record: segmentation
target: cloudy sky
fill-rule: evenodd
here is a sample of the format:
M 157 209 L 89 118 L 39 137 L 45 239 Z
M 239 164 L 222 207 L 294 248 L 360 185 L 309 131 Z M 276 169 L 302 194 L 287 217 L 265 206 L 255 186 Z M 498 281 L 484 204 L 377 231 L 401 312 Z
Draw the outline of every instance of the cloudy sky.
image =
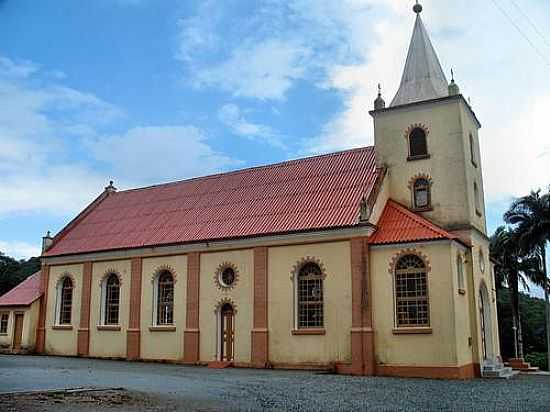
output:
M 122 189 L 372 144 L 374 127 L 368 113 L 376 92 L 376 85 L 381 82 L 387 102 L 397 90 L 414 21 L 410 0 L 97 0 L 90 2 L 67 0 L 0 0 L 0 251 L 21 258 L 39 254 L 40 238 L 47 229 L 55 232 L 102 191 L 111 179 Z M 550 183 L 550 136 L 546 123 L 550 114 L 550 3 L 546 0 L 424 0 L 423 18 L 447 74 L 453 67 L 458 82 L 482 122 L 481 139 L 489 224 L 493 230 L 511 198 Z

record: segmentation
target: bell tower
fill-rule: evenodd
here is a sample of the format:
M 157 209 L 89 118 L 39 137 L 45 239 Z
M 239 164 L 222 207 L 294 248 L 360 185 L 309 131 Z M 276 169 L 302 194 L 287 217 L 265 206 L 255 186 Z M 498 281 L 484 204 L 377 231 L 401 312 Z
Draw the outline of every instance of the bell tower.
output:
M 485 237 L 486 231 L 484 197 L 478 134 L 481 125 L 471 107 L 461 94 L 453 78 L 449 84 L 444 73 L 421 17 L 422 6 L 417 2 L 413 9 L 416 15 L 413 32 L 399 89 L 387 108 L 379 90 L 374 109 L 370 113 L 374 120 L 376 157 L 378 166 L 386 168 L 390 186 L 390 197 L 424 216 L 435 223 L 466 238 L 470 238 L 472 229 Z

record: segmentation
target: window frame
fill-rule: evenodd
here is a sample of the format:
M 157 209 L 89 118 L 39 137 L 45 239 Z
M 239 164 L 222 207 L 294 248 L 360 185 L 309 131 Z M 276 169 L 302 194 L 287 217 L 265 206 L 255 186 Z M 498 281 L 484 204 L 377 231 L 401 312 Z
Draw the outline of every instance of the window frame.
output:
M 393 269 L 393 287 L 394 309 L 394 333 L 431 333 L 431 322 L 429 284 L 429 266 L 424 258 L 414 253 L 404 253 L 395 260 L 395 265 Z M 425 300 L 426 312 L 426 321 L 423 323 L 400 323 L 399 316 L 399 306 L 400 300 L 406 301 L 414 300 L 409 297 L 398 297 L 398 286 L 399 276 L 414 274 L 414 272 L 422 272 L 424 279 L 425 286 L 424 287 L 425 291 L 424 295 L 414 297 L 417 301 L 418 307 L 418 301 Z M 418 259 L 423 266 L 419 268 L 399 268 L 400 263 L 409 258 Z
M 412 209 L 415 211 L 428 211 L 432 210 L 432 196 L 431 189 L 432 183 L 430 178 L 424 176 L 420 176 L 415 178 L 412 183 L 411 187 L 412 195 Z M 422 190 L 420 189 L 425 189 L 427 193 L 426 192 L 427 200 L 427 204 L 424 206 L 419 206 L 417 203 L 417 191 Z M 425 182 L 421 187 L 417 187 L 419 181 L 423 181 Z
M 72 314 L 73 310 L 73 296 L 75 288 L 74 282 L 71 276 L 67 274 L 61 277 L 58 282 L 57 287 L 57 292 L 55 320 L 55 326 L 66 327 L 72 326 L 72 322 L 73 318 Z M 70 282 L 70 295 L 65 294 L 65 282 Z M 67 322 L 63 315 L 69 312 L 69 318 Z M 66 300 L 69 295 L 70 297 L 70 302 L 67 304 Z M 69 309 L 67 312 L 66 307 L 69 304 Z
M 121 280 L 119 274 L 115 272 L 110 272 L 104 276 L 101 287 L 101 307 L 100 326 L 111 327 L 120 327 L 120 310 L 121 306 L 120 302 L 121 298 Z M 110 288 L 114 289 L 114 285 L 109 285 L 109 283 L 112 279 L 116 279 L 117 283 L 116 287 L 117 289 L 117 295 L 118 303 L 113 303 L 109 302 L 110 297 L 112 292 Z M 114 322 L 109 318 L 110 308 L 111 305 L 116 307 L 116 322 Z
M 429 148 L 428 143 L 428 131 L 424 127 L 418 126 L 413 127 L 408 131 L 407 136 L 407 149 L 408 153 L 407 160 L 409 161 L 420 160 L 430 158 Z M 423 134 L 425 150 L 425 153 L 417 154 L 412 154 L 412 140 L 411 140 L 413 133 L 419 129 Z
M 326 275 L 323 266 L 318 262 L 314 260 L 307 260 L 300 264 L 298 269 L 294 271 L 293 281 L 294 285 L 294 298 L 295 302 L 294 309 L 294 329 L 292 332 L 293 335 L 324 335 L 326 323 L 325 314 L 325 282 Z M 301 318 L 302 309 L 309 306 L 317 306 L 320 313 L 320 321 L 316 324 L 309 325 L 302 323 Z M 301 282 L 311 282 L 313 286 L 316 282 L 320 288 L 320 295 L 316 301 L 308 300 L 304 301 L 304 298 L 309 298 L 313 296 L 300 297 L 300 291 L 302 286 Z M 307 274 L 303 273 L 309 268 L 314 268 L 316 274 Z M 305 287 L 308 287 L 306 283 Z
M 153 281 L 153 306 L 151 324 L 150 330 L 155 331 L 171 331 L 175 330 L 175 291 L 176 277 L 173 271 L 169 269 L 161 269 L 156 272 Z M 160 282 L 163 275 L 169 275 L 171 278 L 172 290 L 171 311 L 172 323 L 167 323 L 159 322 L 161 300 L 160 302 L 160 293 L 162 293 Z
M 174 304 L 175 282 L 173 273 L 167 270 L 164 270 L 160 272 L 156 278 L 156 292 L 155 311 L 154 326 L 174 326 Z M 171 287 L 171 300 L 161 299 L 161 295 L 168 286 L 169 284 Z M 170 313 L 171 323 L 166 320 L 161 321 L 161 317 L 163 312 L 166 312 L 164 317 L 166 318 L 167 314 Z M 162 281 L 163 276 L 170 276 L 170 281 Z M 164 304 L 164 308 L 160 306 Z
M 6 311 L 7 312 L 0 312 L 0 335 L 4 336 L 8 336 L 9 326 L 10 312 Z M 4 321 L 4 317 L 6 317 L 5 319 Z

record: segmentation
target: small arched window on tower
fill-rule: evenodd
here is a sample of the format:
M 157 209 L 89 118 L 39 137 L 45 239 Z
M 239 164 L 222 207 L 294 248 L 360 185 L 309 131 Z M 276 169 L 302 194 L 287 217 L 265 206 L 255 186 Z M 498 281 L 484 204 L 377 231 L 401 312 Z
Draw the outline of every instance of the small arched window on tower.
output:
M 472 133 L 470 133 L 469 136 L 470 152 L 471 158 L 471 162 L 473 165 L 473 166 L 477 168 L 477 164 L 475 152 L 475 144 L 474 137 Z
M 118 325 L 119 323 L 120 290 L 120 282 L 118 276 L 114 273 L 110 273 L 103 283 L 103 325 Z
M 431 194 L 430 183 L 428 179 L 424 178 L 417 178 L 413 184 L 413 208 L 418 211 L 427 210 L 431 209 Z
M 464 261 L 462 256 L 459 252 L 457 255 L 457 282 L 458 290 L 459 294 L 465 294 L 465 288 L 464 267 Z
M 480 216 L 482 215 L 481 210 L 481 203 L 479 190 L 478 186 L 476 182 L 473 183 L 474 195 L 475 211 L 478 216 Z
M 308 262 L 303 265 L 298 274 L 297 285 L 297 325 L 298 329 L 318 328 L 323 328 L 324 324 L 323 301 L 323 274 L 321 269 L 315 262 Z
M 409 155 L 408 159 L 411 160 L 420 159 L 428 157 L 427 138 L 427 133 L 423 128 L 419 127 L 415 127 L 409 134 L 408 138 L 409 146 Z

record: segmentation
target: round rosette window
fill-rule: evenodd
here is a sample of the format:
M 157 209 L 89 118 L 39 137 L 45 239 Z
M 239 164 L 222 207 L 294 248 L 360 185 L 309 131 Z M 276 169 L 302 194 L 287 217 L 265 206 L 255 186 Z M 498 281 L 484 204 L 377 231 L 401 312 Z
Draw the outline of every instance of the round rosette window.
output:
M 237 268 L 233 265 L 229 263 L 224 263 L 218 267 L 215 280 L 219 287 L 223 289 L 230 289 L 234 287 L 238 279 L 239 274 Z
M 225 287 L 230 287 L 234 284 L 235 280 L 235 272 L 232 267 L 227 267 L 221 272 L 220 277 L 220 283 Z

